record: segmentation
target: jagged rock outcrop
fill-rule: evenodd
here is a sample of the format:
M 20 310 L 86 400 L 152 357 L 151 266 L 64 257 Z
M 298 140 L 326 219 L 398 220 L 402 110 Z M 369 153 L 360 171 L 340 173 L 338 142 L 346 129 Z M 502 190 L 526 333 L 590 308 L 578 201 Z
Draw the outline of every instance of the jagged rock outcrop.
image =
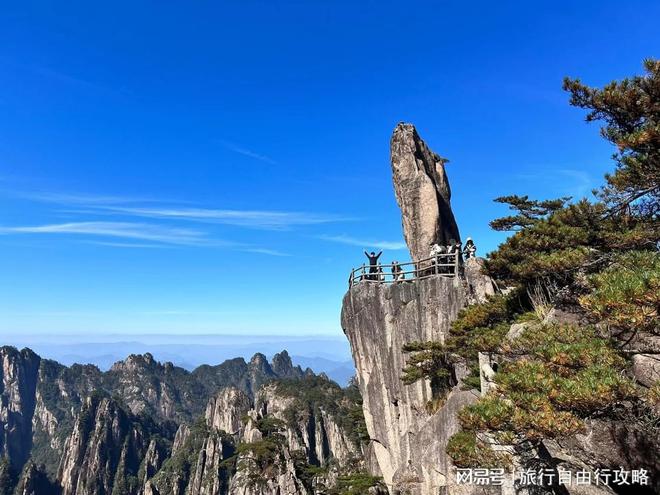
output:
M 146 488 L 150 479 L 158 472 L 166 458 L 167 453 L 162 444 L 157 439 L 153 438 L 151 441 L 143 459 L 140 471 L 141 476 L 139 480 L 140 484 Z
M 451 323 L 468 300 L 462 280 L 439 276 L 393 285 L 362 283 L 351 288 L 344 298 L 342 309 L 342 327 L 350 342 L 356 366 L 358 383 L 363 398 L 365 419 L 381 474 L 393 493 L 397 490 L 407 490 L 412 493 L 437 494 L 440 488 L 452 483 L 453 479 L 449 474 L 451 464 L 445 452 L 445 447 L 450 436 L 459 429 L 455 415 L 459 409 L 477 398 L 476 392 L 454 388 L 439 411 L 429 414 L 425 405 L 434 397 L 429 383 L 421 380 L 412 385 L 405 385 L 401 379 L 401 371 L 405 365 L 404 344 L 415 341 L 444 341 L 448 334 Z M 461 379 L 459 369 L 455 381 Z
M 447 245 L 452 238 L 460 242 L 459 230 L 450 206 L 451 192 L 445 169 L 446 160 L 432 151 L 420 137 L 412 124 L 398 123 L 391 138 L 390 149 L 395 195 L 402 212 L 403 233 L 413 261 L 428 258 L 431 243 Z
M 88 398 L 78 417 L 72 433 L 65 447 L 58 475 L 62 488 L 62 495 L 94 495 L 100 493 L 113 493 L 113 489 L 130 493 L 129 480 L 136 477 L 151 441 L 150 435 L 160 433 L 152 424 L 144 424 L 141 419 L 133 417 L 112 399 L 95 396 Z
M 254 396 L 264 383 L 272 381 L 323 380 L 293 364 L 286 351 L 275 355 L 271 363 L 260 353 L 247 362 L 240 358 L 214 366 L 202 366 L 191 372 L 167 363 L 159 363 L 150 354 L 129 356 L 106 373 L 91 365 L 63 366 L 53 361 L 40 358 L 30 350 L 1 347 L 0 355 L 0 493 L 18 493 L 26 495 L 75 495 L 120 493 L 133 495 L 227 495 L 235 467 L 232 457 L 239 442 L 260 442 L 264 435 L 259 429 L 261 419 L 254 407 Z M 335 438 L 348 434 L 330 419 L 316 415 L 314 422 L 304 423 L 305 431 L 286 435 L 295 440 L 295 448 L 305 447 L 304 434 L 321 439 L 322 433 L 311 433 L 313 428 L 327 429 L 333 440 L 323 440 L 322 445 L 330 443 L 340 459 L 346 458 L 349 448 Z M 274 490 L 290 485 L 289 472 L 283 472 L 281 478 L 270 481 Z M 259 401 L 271 408 L 278 399 L 274 396 Z M 330 454 L 323 450 L 313 456 L 327 459 Z M 250 413 L 255 420 L 243 422 Z
M 242 435 L 241 444 L 245 446 L 237 460 L 237 474 L 232 478 L 229 493 L 233 495 L 264 495 L 303 494 L 312 493 L 309 481 L 301 478 L 300 464 L 315 466 L 329 466 L 330 460 L 334 462 L 335 468 L 316 478 L 315 483 L 324 486 L 331 486 L 336 480 L 336 467 L 362 463 L 362 452 L 360 442 L 350 436 L 349 432 L 339 424 L 339 419 L 320 405 L 304 402 L 305 386 L 299 390 L 283 387 L 278 382 L 264 386 L 256 396 L 254 408 L 248 414 L 249 419 Z M 277 446 L 268 469 L 264 471 L 263 458 L 264 446 Z M 273 435 L 272 428 L 278 429 Z
M 222 390 L 209 400 L 204 421 L 180 427 L 173 442 L 171 456 L 162 465 L 161 469 L 144 484 L 144 493 L 164 495 L 261 495 L 310 494 L 314 492 L 313 486 L 331 486 L 336 482 L 339 470 L 364 468 L 361 441 L 347 425 L 348 407 L 357 407 L 336 384 L 320 377 L 308 377 L 299 381 L 272 382 L 263 386 L 258 392 L 253 402 L 247 395 L 233 387 Z M 327 404 L 336 404 L 336 410 L 327 410 L 318 400 L 327 391 L 332 396 Z M 307 473 L 314 468 L 320 472 L 312 481 Z M 341 399 L 335 402 L 335 395 Z
M 228 387 L 223 389 L 214 397 L 209 402 L 206 409 L 205 418 L 210 427 L 223 431 L 231 435 L 238 434 L 242 427 L 242 419 L 252 407 L 252 400 L 243 392 L 234 387 Z
M 336 418 L 322 407 L 310 407 L 303 402 L 293 393 L 282 391 L 280 386 L 276 383 L 262 387 L 257 397 L 255 403 L 256 420 L 268 416 L 283 421 L 285 425 L 283 433 L 286 439 L 286 444 L 290 450 L 303 450 L 309 462 L 322 465 L 332 459 L 342 463 L 354 458 L 359 451 L 359 446 L 355 440 L 350 438 L 347 431 L 338 425 L 340 418 Z
M 241 459 L 244 465 L 232 479 L 229 491 L 230 495 L 264 495 L 307 494 L 309 491 L 295 473 L 295 466 L 288 452 L 283 455 L 283 457 L 277 457 L 271 466 L 271 470 L 268 477 L 264 477 L 260 479 L 256 479 L 257 475 L 253 472 L 253 468 L 249 458 Z
M 193 469 L 194 474 L 186 490 L 187 495 L 219 495 L 227 493 L 229 481 L 231 477 L 231 473 L 227 468 L 223 466 L 223 461 L 233 454 L 233 450 L 230 444 L 228 444 L 219 432 L 215 431 L 208 435 L 199 452 L 196 463 Z
M 284 378 L 289 379 L 294 378 L 300 378 L 304 373 L 300 366 L 293 366 L 291 358 L 286 350 L 274 355 L 271 362 L 271 370 L 280 378 Z
M 463 268 L 464 281 L 467 292 L 467 296 L 469 304 L 478 303 L 483 303 L 491 296 L 498 292 L 497 286 L 490 276 L 485 275 L 484 262 L 484 258 L 471 257 L 465 261 Z
M 32 444 L 32 418 L 36 404 L 35 395 L 40 359 L 37 355 L 28 349 L 19 351 L 11 347 L 1 347 L 0 353 L 0 457 L 6 456 L 13 470 L 20 471 L 30 455 Z
M 459 363 L 454 368 L 449 393 L 440 407 L 437 401 L 439 395 L 427 380 L 419 380 L 410 386 L 403 383 L 401 376 L 407 360 L 402 348 L 410 342 L 443 341 L 448 337 L 451 324 L 466 305 L 484 301 L 497 290 L 492 280 L 483 274 L 483 259 L 472 258 L 462 265 L 456 277 L 434 276 L 387 285 L 366 282 L 353 285 L 344 297 L 341 317 L 342 327 L 350 342 L 357 373 L 357 379 L 363 399 L 363 410 L 378 469 L 392 493 L 435 495 L 446 486 L 450 493 L 458 493 L 461 488 L 454 486 L 453 466 L 445 451 L 448 440 L 459 428 L 456 415 L 460 408 L 478 399 L 478 392 L 461 389 L 458 385 L 466 373 L 465 366 Z M 394 187 L 397 201 L 401 209 L 404 236 L 413 260 L 428 258 L 431 243 L 447 245 L 451 239 L 460 241 L 459 231 L 450 205 L 451 193 L 444 166 L 446 161 L 428 148 L 411 124 L 401 123 L 395 128 L 391 141 L 391 156 Z

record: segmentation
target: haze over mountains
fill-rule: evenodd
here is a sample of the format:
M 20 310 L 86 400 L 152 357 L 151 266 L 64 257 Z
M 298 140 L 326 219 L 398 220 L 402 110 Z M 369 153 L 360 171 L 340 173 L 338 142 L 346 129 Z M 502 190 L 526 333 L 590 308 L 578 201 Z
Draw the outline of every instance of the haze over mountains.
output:
M 158 360 L 164 362 L 168 361 L 189 371 L 203 364 L 218 364 L 228 359 L 242 357 L 248 360 L 257 352 L 262 353 L 270 358 L 283 349 L 287 349 L 295 365 L 299 365 L 304 369 L 309 367 L 316 373 L 324 373 L 339 384 L 344 386 L 355 373 L 348 343 L 343 337 L 323 336 L 223 335 L 187 335 L 153 334 L 131 335 L 117 334 L 63 335 L 22 335 L 10 334 L 3 337 L 3 344 L 30 348 L 43 357 L 55 360 L 67 366 L 74 364 L 93 364 L 106 371 L 116 362 L 125 359 L 128 355 L 150 353 Z

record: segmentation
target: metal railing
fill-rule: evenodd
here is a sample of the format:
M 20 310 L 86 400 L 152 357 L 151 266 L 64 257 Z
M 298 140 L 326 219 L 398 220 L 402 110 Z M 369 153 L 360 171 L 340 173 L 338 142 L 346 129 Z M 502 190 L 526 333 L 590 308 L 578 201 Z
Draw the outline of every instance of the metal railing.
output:
M 396 283 L 422 279 L 434 276 L 455 277 L 460 273 L 461 253 L 452 253 L 450 254 L 442 254 L 413 262 L 370 265 L 364 264 L 360 267 L 352 270 L 349 277 L 349 288 L 359 283 L 365 282 L 378 283 Z

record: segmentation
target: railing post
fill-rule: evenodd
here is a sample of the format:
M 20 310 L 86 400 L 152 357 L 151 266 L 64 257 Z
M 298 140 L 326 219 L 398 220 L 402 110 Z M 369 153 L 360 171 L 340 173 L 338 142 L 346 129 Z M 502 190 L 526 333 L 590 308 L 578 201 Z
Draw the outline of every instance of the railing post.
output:
M 454 275 L 456 278 L 459 274 L 459 253 L 455 253 L 454 256 Z

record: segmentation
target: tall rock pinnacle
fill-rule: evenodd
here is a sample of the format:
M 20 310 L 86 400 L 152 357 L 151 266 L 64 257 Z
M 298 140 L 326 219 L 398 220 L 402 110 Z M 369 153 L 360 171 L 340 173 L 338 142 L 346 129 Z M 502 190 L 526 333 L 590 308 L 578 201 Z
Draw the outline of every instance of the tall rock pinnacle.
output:
M 450 204 L 451 193 L 444 166 L 447 161 L 432 151 L 420 137 L 412 124 L 400 122 L 396 127 L 391 138 L 390 148 L 394 187 L 397 201 L 401 209 L 404 235 L 413 261 L 429 257 L 429 248 L 432 243 L 447 245 L 450 239 L 460 240 L 460 234 Z

